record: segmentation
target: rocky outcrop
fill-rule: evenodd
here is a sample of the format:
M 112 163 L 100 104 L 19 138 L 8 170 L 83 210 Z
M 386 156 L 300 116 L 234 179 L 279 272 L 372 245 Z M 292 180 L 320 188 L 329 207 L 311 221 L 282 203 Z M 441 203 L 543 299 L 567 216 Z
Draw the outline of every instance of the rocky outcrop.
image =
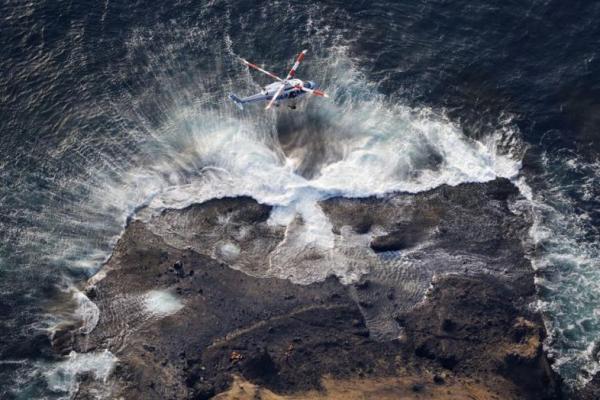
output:
M 539 316 L 524 311 L 515 306 L 515 291 L 500 280 L 487 275 L 470 277 L 448 276 L 435 283 L 426 301 L 409 313 L 398 316 L 399 323 L 405 327 L 417 356 L 437 361 L 446 369 L 468 376 L 475 376 L 486 372 L 503 377 L 522 389 L 526 398 L 547 399 L 556 397 L 559 389 L 542 348 L 545 332 Z
M 526 307 L 535 295 L 532 270 L 524 255 L 521 242 L 528 226 L 526 215 L 514 215 L 507 204 L 519 194 L 506 179 L 488 183 L 444 187 L 421 194 L 396 194 L 381 198 L 355 199 L 330 199 L 320 203 L 337 236 L 348 229 L 363 238 L 371 269 L 354 284 L 343 284 L 335 276 L 303 286 L 284 279 L 260 276 L 269 254 L 284 238 L 284 229 L 267 223 L 271 208 L 248 198 L 214 200 L 182 210 L 168 210 L 146 222 L 131 221 L 103 270 L 104 279 L 92 278 L 87 289 L 100 311 L 100 320 L 92 333 L 74 335 L 75 349 L 81 352 L 109 348 L 120 360 L 111 377 L 113 397 L 156 399 L 255 398 L 276 399 L 283 398 L 409 398 L 550 399 L 558 397 L 558 385 L 541 347 L 545 332 L 539 317 Z M 78 398 L 87 398 L 97 383 L 89 379 L 81 383 Z

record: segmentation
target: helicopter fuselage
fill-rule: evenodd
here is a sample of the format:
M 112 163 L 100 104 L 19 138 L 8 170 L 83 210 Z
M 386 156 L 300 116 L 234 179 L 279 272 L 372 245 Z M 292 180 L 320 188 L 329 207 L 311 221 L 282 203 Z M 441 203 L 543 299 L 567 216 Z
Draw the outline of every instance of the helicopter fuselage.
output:
M 316 89 L 317 86 L 315 82 L 309 81 L 303 81 L 299 79 L 291 79 L 285 83 L 285 87 L 277 97 L 276 103 L 286 100 L 297 98 L 306 94 L 307 93 L 300 88 L 302 86 L 309 89 Z M 241 98 L 230 96 L 239 106 L 244 104 L 265 101 L 270 101 L 279 89 L 281 85 L 278 81 L 265 86 L 261 92 L 250 96 Z

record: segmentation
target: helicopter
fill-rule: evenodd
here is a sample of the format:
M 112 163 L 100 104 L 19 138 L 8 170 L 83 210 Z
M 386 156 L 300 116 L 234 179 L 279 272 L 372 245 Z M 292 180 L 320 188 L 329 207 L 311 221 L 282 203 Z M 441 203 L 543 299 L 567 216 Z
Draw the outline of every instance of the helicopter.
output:
M 289 100 L 293 100 L 307 93 L 314 96 L 325 97 L 329 97 L 326 93 L 318 89 L 316 83 L 312 81 L 303 81 L 295 77 L 296 70 L 308 51 L 304 49 L 297 57 L 295 63 L 284 80 L 276 75 L 242 58 L 241 61 L 244 65 L 257 70 L 276 80 L 277 81 L 265 86 L 261 92 L 250 96 L 241 98 L 235 94 L 230 93 L 229 97 L 239 108 L 243 110 L 245 104 L 259 102 L 268 102 L 265 109 L 269 109 L 275 104 L 277 107 L 281 101 Z M 289 105 L 289 108 L 296 109 L 295 102 Z

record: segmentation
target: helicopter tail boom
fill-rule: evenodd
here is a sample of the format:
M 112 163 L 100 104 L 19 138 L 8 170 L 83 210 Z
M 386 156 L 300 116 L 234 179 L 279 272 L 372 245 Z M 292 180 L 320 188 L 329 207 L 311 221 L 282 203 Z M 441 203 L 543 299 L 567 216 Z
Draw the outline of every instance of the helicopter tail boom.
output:
M 237 106 L 239 108 L 242 110 L 243 110 L 244 106 L 243 108 L 244 101 L 236 95 L 230 92 L 229 97 Z

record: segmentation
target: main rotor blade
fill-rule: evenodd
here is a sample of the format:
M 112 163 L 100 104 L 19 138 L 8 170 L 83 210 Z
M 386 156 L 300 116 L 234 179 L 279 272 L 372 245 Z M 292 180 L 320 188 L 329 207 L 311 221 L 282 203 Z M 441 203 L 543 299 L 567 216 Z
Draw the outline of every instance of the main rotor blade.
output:
M 328 98 L 329 96 L 324 92 L 320 90 L 316 89 L 313 90 L 313 89 L 306 88 L 302 86 L 296 86 L 296 88 L 298 88 L 313 95 L 317 96 L 324 97 Z
M 305 55 L 307 52 L 307 50 L 305 49 L 299 54 L 292 68 L 285 79 L 286 81 L 294 77 L 296 69 L 297 69 L 300 63 L 303 59 Z
M 284 80 L 274 74 L 261 68 L 254 64 L 249 62 L 246 60 L 242 58 L 241 60 L 243 64 L 244 64 L 261 72 L 279 81 L 283 81 Z
M 282 83 L 277 91 L 268 104 L 265 109 L 269 109 L 276 100 L 284 88 L 285 87 L 285 83 Z

